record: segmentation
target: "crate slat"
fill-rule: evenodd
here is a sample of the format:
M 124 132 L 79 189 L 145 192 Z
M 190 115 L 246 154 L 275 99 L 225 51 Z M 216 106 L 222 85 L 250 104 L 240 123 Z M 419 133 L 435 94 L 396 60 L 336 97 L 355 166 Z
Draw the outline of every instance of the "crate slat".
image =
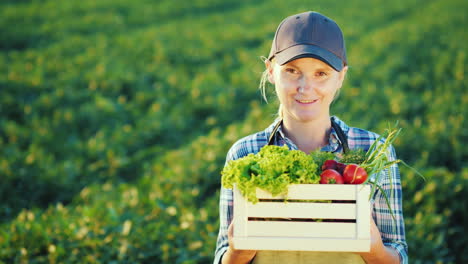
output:
M 368 239 L 339 239 L 335 238 L 331 239 L 321 238 L 298 238 L 272 237 L 251 237 L 247 238 L 234 238 L 234 247 L 237 249 L 269 250 L 298 251 L 324 251 L 347 252 L 368 252 L 370 249 L 370 243 Z
M 343 204 L 321 203 L 296 203 L 274 202 L 261 202 L 254 204 L 247 204 L 248 217 L 281 218 L 302 218 L 325 219 L 356 219 L 356 204 Z
M 356 200 L 355 185 L 349 185 L 331 184 L 327 185 L 313 184 L 296 184 L 289 187 L 287 196 L 273 196 L 268 192 L 257 188 L 257 197 L 264 199 L 281 199 L 290 198 L 304 200 Z
M 256 237 L 297 237 L 322 238 L 326 237 L 331 238 L 356 238 L 355 228 L 356 230 L 356 223 L 330 223 L 298 222 L 291 223 L 291 222 L 256 221 L 255 221 L 249 221 L 247 224 L 247 228 L 249 236 Z

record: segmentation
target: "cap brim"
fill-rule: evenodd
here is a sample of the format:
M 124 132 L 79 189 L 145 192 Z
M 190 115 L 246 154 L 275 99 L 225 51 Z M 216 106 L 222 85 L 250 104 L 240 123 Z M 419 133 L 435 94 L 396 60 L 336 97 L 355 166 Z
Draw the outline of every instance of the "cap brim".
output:
M 274 56 L 276 59 L 278 64 L 283 65 L 287 63 L 296 59 L 307 57 L 315 58 L 321 60 L 329 65 L 337 71 L 341 71 L 344 67 L 344 63 L 341 58 L 329 51 L 314 45 L 303 44 L 305 45 L 296 45 L 288 48 L 278 53 Z

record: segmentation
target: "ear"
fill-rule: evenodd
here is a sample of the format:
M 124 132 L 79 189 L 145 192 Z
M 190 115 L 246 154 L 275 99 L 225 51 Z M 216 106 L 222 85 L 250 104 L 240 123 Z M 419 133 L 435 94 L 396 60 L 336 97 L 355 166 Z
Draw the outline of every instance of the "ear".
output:
M 275 83 L 274 78 L 274 67 L 273 62 L 269 61 L 271 60 L 266 59 L 265 62 L 265 66 L 267 71 L 268 77 L 268 81 L 272 84 L 274 84 Z

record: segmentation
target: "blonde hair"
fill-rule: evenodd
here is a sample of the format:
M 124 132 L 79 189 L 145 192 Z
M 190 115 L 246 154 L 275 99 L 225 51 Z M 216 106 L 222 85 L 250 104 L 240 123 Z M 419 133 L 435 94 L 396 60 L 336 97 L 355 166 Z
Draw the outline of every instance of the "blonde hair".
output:
M 259 85 L 259 89 L 263 98 L 264 99 L 267 104 L 268 102 L 268 100 L 266 90 L 267 83 L 270 81 L 268 81 L 269 75 L 269 69 L 267 68 L 262 72 Z M 277 113 L 278 117 L 283 117 L 282 112 L 282 105 L 280 102 Z M 267 58 L 262 56 L 261 58 L 264 63 L 266 62 Z M 274 63 L 274 59 L 269 63 Z
M 266 94 L 266 87 L 268 80 L 269 71 L 268 68 L 266 68 L 261 75 L 259 86 L 259 89 L 264 100 L 268 103 L 268 100 Z M 264 63 L 268 60 L 267 58 L 262 56 L 261 58 Z

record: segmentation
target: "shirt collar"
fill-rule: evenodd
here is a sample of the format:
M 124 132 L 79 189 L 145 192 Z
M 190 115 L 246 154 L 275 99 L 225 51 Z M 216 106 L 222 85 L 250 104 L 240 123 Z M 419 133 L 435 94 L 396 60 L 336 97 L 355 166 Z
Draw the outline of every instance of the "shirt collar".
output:
M 337 133 L 332 126 L 327 146 L 322 147 L 321 151 L 334 152 L 342 152 L 342 145 Z M 299 149 L 294 142 L 285 136 L 281 124 L 276 132 L 274 144 L 281 146 L 285 144 L 291 149 L 296 150 Z M 346 124 L 335 116 L 332 116 L 332 118 L 343 130 L 346 134 L 349 129 Z M 282 120 L 278 118 L 265 130 L 269 135 L 273 130 L 276 124 Z

